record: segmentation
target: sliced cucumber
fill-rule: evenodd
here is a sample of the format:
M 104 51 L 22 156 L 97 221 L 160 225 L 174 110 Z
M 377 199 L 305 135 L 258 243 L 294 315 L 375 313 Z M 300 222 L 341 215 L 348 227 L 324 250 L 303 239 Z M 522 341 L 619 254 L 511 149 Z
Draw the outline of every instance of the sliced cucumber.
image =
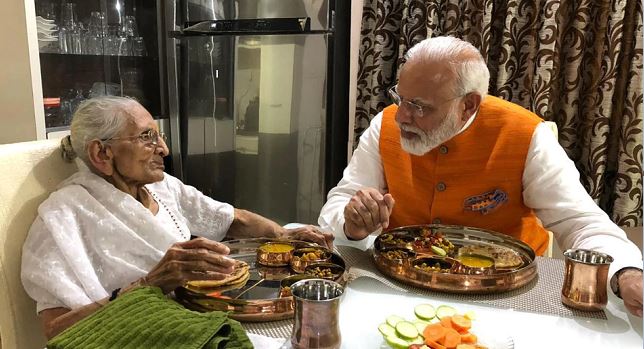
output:
M 410 344 L 424 344 L 424 338 L 421 336 L 419 336 L 414 339 L 410 341 Z
M 417 305 L 414 309 L 414 312 L 417 317 L 422 320 L 429 320 L 433 319 L 436 315 L 436 311 L 434 307 L 432 305 L 428 304 L 419 304 L 421 305 Z
M 397 334 L 401 337 L 405 339 L 415 339 L 419 334 L 417 329 L 415 325 L 414 324 L 407 321 L 400 321 L 396 324 L 395 329 Z
M 415 320 L 413 323 L 416 327 L 419 333 L 419 336 L 423 336 L 423 333 L 425 329 L 429 323 L 419 320 Z
M 386 318 L 386 323 L 391 326 L 395 328 L 397 323 L 401 321 L 404 321 L 404 318 L 401 317 L 396 315 L 391 315 Z
M 435 253 L 440 256 L 446 256 L 447 254 L 445 250 L 437 246 L 432 245 L 431 248 L 431 250 Z
M 383 323 L 378 326 L 378 330 L 382 333 L 383 336 L 388 336 L 397 334 L 395 328 L 391 326 L 386 323 Z
M 397 335 L 392 335 L 390 336 L 385 336 L 385 340 L 392 348 L 397 349 L 407 349 L 409 346 L 411 344 L 407 341 L 396 336 Z
M 446 305 L 440 305 L 436 310 L 436 316 L 440 319 L 450 316 L 452 316 L 456 314 L 456 309 L 450 306 Z

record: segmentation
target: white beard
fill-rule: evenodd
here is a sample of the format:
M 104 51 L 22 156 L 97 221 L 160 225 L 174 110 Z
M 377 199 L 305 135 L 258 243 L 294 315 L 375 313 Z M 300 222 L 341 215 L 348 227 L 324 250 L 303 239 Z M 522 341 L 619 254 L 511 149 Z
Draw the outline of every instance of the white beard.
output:
M 458 119 L 457 115 L 450 110 L 439 126 L 435 130 L 428 132 L 422 130 L 414 126 L 408 125 L 398 124 L 399 128 L 404 131 L 413 133 L 418 136 L 411 139 L 408 139 L 401 136 L 401 145 L 403 150 L 414 155 L 421 156 L 429 152 L 433 149 L 455 136 L 460 130 L 460 129 L 457 123 Z

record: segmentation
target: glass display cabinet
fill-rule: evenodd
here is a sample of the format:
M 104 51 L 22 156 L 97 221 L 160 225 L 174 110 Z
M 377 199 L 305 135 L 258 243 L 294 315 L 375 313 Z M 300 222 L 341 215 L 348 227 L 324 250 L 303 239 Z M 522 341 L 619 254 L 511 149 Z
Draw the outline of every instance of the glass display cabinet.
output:
M 84 99 L 104 95 L 129 96 L 138 100 L 156 119 L 163 119 L 165 114 L 163 76 L 160 63 L 158 28 L 159 2 L 139 0 L 35 0 L 37 30 L 47 137 L 51 138 L 67 131 L 74 111 Z

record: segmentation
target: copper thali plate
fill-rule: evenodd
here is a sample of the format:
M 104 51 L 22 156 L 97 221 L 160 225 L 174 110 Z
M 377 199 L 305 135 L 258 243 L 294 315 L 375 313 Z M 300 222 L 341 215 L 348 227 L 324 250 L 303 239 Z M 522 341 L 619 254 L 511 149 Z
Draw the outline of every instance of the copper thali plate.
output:
M 318 245 L 302 241 L 288 240 L 278 240 L 266 238 L 252 238 L 254 239 L 232 240 L 224 242 L 230 249 L 229 257 L 247 262 L 250 268 L 250 276 L 244 287 L 236 289 L 223 291 L 216 297 L 205 294 L 192 289 L 180 287 L 175 290 L 176 299 L 187 308 L 201 312 L 214 311 L 223 311 L 230 312 L 229 316 L 237 321 L 256 322 L 272 321 L 292 318 L 294 314 L 294 301 L 292 296 L 279 297 L 281 279 L 297 274 L 287 266 L 283 267 L 267 267 L 256 263 L 258 247 L 267 242 L 277 241 L 291 243 L 295 248 L 314 247 Z M 345 268 L 345 272 L 334 281 L 345 284 L 346 276 L 346 262 L 336 253 L 332 253 L 331 262 Z
M 469 227 L 435 224 L 400 227 L 384 232 L 377 237 L 373 249 L 373 256 L 375 264 L 382 273 L 399 281 L 415 286 L 442 292 L 476 294 L 501 292 L 515 289 L 525 285 L 537 276 L 537 271 L 534 252 L 527 244 L 506 235 L 487 230 Z M 463 264 L 462 260 L 471 255 L 479 257 L 483 260 L 493 260 L 493 265 L 478 268 Z M 443 257 L 441 249 L 432 249 L 430 241 L 435 241 L 436 237 L 443 235 L 453 246 L 445 245 L 443 250 L 448 254 Z M 429 270 L 430 264 L 434 268 Z

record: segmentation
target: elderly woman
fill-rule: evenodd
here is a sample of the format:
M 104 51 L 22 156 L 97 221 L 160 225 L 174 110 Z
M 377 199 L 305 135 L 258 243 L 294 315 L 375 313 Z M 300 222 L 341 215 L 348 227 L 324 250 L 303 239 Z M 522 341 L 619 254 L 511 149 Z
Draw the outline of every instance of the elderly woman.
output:
M 46 336 L 51 338 L 124 292 L 141 285 L 158 286 L 166 294 L 190 280 L 203 279 L 222 279 L 232 272 L 234 261 L 226 256 L 230 249 L 218 242 L 224 238 L 283 237 L 312 241 L 330 247 L 333 237 L 310 226 L 288 231 L 272 221 L 258 215 L 209 198 L 196 189 L 165 173 L 163 159 L 168 153 L 164 135 L 158 131 L 157 125 L 147 110 L 132 99 L 120 97 L 102 97 L 88 100 L 78 108 L 71 125 L 71 137 L 62 140 L 63 156 L 68 159 L 78 156 L 87 167 L 68 178 L 41 205 L 23 248 L 22 279 L 25 290 L 37 303 L 37 310 L 44 324 Z M 190 235 L 202 236 L 190 241 Z

